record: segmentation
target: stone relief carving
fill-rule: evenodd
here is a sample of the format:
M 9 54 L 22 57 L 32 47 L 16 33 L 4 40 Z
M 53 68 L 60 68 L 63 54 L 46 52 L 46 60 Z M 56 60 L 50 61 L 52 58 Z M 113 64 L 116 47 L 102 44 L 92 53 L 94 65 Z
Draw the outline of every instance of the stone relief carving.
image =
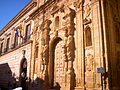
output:
M 64 44 L 62 48 L 65 48 L 63 49 L 62 58 L 64 62 L 64 68 L 65 74 L 62 76 L 67 79 L 65 79 L 62 81 L 69 85 L 73 86 L 73 82 L 71 82 L 75 80 L 74 77 L 75 77 L 74 74 L 73 62 L 74 58 L 73 60 L 74 56 L 74 35 L 73 37 L 74 33 L 74 21 L 75 11 L 68 7 L 64 6 L 61 7 L 64 8 L 59 10 L 62 12 L 64 12 L 65 15 L 63 19 L 65 20 L 65 23 L 66 21 L 64 28 L 65 26 L 65 30 L 62 31 L 65 31 L 65 37 L 64 37 L 65 39 Z M 50 33 L 50 27 L 51 21 L 49 20 L 45 20 L 45 22 L 41 25 L 40 29 L 42 29 L 41 31 L 42 35 L 41 42 L 42 46 L 41 44 L 41 69 L 42 73 L 41 71 L 40 76 L 46 81 L 49 81 L 45 79 L 47 79 L 48 71 L 47 73 L 48 69 L 48 65 L 49 53 L 49 44 L 50 36 L 49 31 Z M 59 33 L 59 31 L 54 33 L 53 33 L 55 37 L 58 37 Z M 52 9 L 55 9 L 56 5 L 55 7 Z M 48 82 L 44 82 L 46 83 Z
M 50 20 L 46 20 L 46 22 L 44 24 L 44 28 L 42 32 L 42 40 L 41 38 L 42 46 L 42 57 L 44 62 L 47 63 L 47 62 L 48 58 L 47 60 L 48 54 L 48 52 L 49 48 L 48 50 L 49 44 L 49 34 L 50 28 L 49 27 L 51 23 L 51 21 Z
M 42 43 L 41 47 L 42 45 L 41 50 L 41 60 L 42 58 L 41 63 L 41 69 L 42 73 L 40 73 L 41 75 L 40 74 L 41 78 L 42 78 L 47 81 L 49 81 L 46 79 L 48 79 L 47 75 L 48 76 L 47 66 L 48 68 L 47 64 L 48 65 L 49 51 L 49 37 L 50 27 L 51 21 L 50 20 L 47 20 L 41 24 L 43 25 L 42 32 L 41 45 Z M 47 85 L 47 82 L 44 82 L 45 85 Z
M 86 18 L 90 16 L 91 10 L 90 6 L 91 5 L 87 4 L 84 9 L 85 9 L 84 13 L 85 17 Z
M 91 18 L 90 14 L 91 16 L 91 8 L 90 3 L 91 5 L 91 0 L 85 0 L 83 7 L 84 5 L 84 17 L 83 24 L 86 25 L 91 23 L 92 22 Z
M 87 71 L 92 71 L 93 69 L 93 58 L 94 60 L 93 55 L 89 54 L 90 55 L 87 55 L 85 60 L 86 64 L 85 62 L 86 70 Z
M 91 48 L 87 48 L 85 51 L 85 57 L 86 55 L 85 60 L 86 71 L 92 71 L 93 69 L 94 59 L 93 52 L 94 54 L 93 49 L 91 46 Z

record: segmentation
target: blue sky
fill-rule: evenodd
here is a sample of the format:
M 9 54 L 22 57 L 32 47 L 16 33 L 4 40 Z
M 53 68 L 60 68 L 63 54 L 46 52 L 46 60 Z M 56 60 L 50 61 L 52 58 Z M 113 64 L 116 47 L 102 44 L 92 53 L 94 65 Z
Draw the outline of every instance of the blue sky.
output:
M 7 23 L 8 25 L 9 21 L 11 21 L 25 6 L 32 0 L 0 0 L 0 30 L 4 27 L 5 27 Z

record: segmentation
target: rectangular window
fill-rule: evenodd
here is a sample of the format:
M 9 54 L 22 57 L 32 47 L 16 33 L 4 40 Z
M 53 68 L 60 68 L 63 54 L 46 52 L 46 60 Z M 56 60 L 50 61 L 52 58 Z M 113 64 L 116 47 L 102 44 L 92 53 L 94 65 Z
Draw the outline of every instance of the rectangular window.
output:
M 3 51 L 3 43 L 1 43 L 0 51 L 0 55 Z
M 15 33 L 14 45 L 16 47 L 18 44 L 18 37 Z
M 30 40 L 31 32 L 31 25 L 29 23 L 26 27 L 26 41 Z
M 7 41 L 6 51 L 8 51 L 9 50 L 10 38 L 8 38 Z

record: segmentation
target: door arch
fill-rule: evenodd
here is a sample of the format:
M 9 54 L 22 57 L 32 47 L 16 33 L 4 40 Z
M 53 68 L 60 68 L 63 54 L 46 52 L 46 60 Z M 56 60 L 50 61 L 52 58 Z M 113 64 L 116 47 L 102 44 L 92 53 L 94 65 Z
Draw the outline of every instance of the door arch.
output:
M 57 87 L 62 87 L 63 78 L 64 72 L 64 65 L 63 54 L 64 50 L 63 45 L 64 44 L 62 39 L 58 37 L 52 41 L 50 48 L 50 59 L 49 66 L 50 64 L 49 71 L 50 76 L 49 74 L 50 78 L 49 76 L 50 80 L 50 84 L 51 88 L 55 88 L 57 84 Z
M 27 90 L 27 81 L 26 83 L 27 77 L 27 59 L 25 58 L 23 58 L 20 65 L 20 85 L 21 83 L 22 90 Z

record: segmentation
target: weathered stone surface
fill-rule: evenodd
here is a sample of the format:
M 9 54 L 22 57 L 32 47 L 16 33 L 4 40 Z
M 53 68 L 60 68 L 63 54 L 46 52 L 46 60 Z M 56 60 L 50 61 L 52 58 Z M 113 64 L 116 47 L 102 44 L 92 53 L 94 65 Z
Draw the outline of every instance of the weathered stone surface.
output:
M 22 54 L 22 50 L 26 50 L 25 56 L 28 62 L 27 67 L 28 65 L 27 72 L 27 77 L 29 77 L 29 90 L 53 90 L 60 87 L 60 90 L 119 90 L 120 88 L 119 78 L 120 74 L 119 72 L 120 64 L 119 58 L 120 52 L 120 46 L 119 48 L 120 40 L 119 42 L 120 31 L 119 26 L 120 28 L 120 9 L 119 11 L 120 5 L 119 6 L 120 0 L 72 0 L 34 0 L 21 12 L 16 17 L 10 24 L 6 26 L 6 30 L 2 30 L 0 33 L 0 44 L 4 42 L 3 47 L 4 52 L 0 54 L 1 54 L 0 59 L 0 63 L 3 68 L 7 66 L 10 67 L 6 70 L 10 75 L 20 77 L 20 63 L 23 56 Z M 33 40 L 33 43 L 26 44 L 22 46 L 13 50 L 15 48 L 14 41 L 15 36 L 14 33 L 13 28 L 22 23 L 25 27 L 29 24 L 31 24 L 32 32 L 31 40 Z M 6 47 L 7 41 L 5 38 L 10 36 L 12 38 L 10 44 L 10 49 L 14 51 L 8 52 L 7 51 Z M 103 74 L 97 73 L 97 68 L 101 67 L 105 68 L 105 73 Z M 22 45 L 22 40 L 19 36 L 18 41 L 18 45 Z M 21 33 L 25 36 L 26 31 Z M 28 11 L 28 13 L 25 13 L 26 8 Z M 24 16 L 21 16 L 23 12 Z M 13 21 L 16 24 L 12 24 Z M 5 75 L 0 72 L 1 75 Z M 6 66 L 3 65 L 5 62 Z M 33 9 L 32 4 L 34 7 Z

